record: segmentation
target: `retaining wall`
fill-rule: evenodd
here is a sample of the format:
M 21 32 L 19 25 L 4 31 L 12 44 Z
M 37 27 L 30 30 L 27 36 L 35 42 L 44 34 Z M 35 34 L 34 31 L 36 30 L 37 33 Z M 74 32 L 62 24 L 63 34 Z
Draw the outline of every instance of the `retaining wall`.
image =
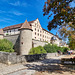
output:
M 43 54 L 29 55 L 18 55 L 15 53 L 1 52 L 0 53 L 0 63 L 11 64 L 15 64 L 25 62 L 29 62 L 39 60 L 41 60 L 52 57 L 53 56 L 57 56 L 57 53 L 53 53 Z

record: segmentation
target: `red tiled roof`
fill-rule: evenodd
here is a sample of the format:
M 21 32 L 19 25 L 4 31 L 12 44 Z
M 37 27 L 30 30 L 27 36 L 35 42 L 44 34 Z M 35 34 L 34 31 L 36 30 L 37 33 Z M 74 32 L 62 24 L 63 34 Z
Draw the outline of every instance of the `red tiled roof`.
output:
M 18 28 L 19 28 L 25 23 L 20 23 L 22 24 L 18 24 L 10 26 L 3 28 L 4 32 L 6 30 L 12 29 L 15 28 L 13 29 Z M 32 21 L 29 21 L 29 24 L 34 22 L 36 20 Z
M 0 29 L 0 35 L 1 35 L 5 34 L 3 33 L 3 29 Z
M 11 29 L 15 28 L 13 29 L 18 28 L 20 28 L 21 27 L 23 23 L 15 25 L 14 25 L 3 28 L 3 30 L 7 30 Z
M 20 28 L 21 29 L 32 29 L 32 28 L 28 22 L 27 19 L 22 25 Z

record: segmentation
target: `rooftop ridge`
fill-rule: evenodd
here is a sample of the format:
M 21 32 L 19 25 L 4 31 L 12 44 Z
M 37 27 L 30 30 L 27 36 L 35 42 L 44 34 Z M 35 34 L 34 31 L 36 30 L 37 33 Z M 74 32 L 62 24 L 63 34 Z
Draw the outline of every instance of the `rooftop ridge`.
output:
M 13 29 L 17 28 L 20 28 L 22 25 L 23 24 L 25 23 L 21 23 L 19 24 L 8 26 L 3 28 L 3 30 L 7 30 L 15 28 Z M 29 23 L 33 23 L 35 20 L 31 21 L 27 22 Z
M 32 28 L 26 19 L 25 21 L 20 28 L 21 29 L 32 29 Z

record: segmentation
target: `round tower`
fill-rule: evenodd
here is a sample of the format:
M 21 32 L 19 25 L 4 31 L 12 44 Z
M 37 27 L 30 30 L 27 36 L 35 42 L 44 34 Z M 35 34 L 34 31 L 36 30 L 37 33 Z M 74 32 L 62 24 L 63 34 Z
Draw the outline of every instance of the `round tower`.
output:
M 3 29 L 0 29 L 0 39 L 3 39 L 4 37 Z
M 22 26 L 21 25 L 20 32 L 20 55 L 28 55 L 29 52 L 32 47 L 32 27 L 30 25 L 27 20 L 26 20 Z

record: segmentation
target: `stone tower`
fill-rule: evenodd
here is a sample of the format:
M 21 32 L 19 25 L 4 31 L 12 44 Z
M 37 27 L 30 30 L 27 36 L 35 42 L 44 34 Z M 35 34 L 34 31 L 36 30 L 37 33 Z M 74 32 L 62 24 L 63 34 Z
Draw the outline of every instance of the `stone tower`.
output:
M 0 29 L 0 39 L 3 39 L 4 37 L 3 29 Z
M 26 20 L 22 26 L 21 25 L 20 32 L 20 55 L 28 55 L 29 52 L 32 47 L 32 27 L 30 25 L 27 20 Z

